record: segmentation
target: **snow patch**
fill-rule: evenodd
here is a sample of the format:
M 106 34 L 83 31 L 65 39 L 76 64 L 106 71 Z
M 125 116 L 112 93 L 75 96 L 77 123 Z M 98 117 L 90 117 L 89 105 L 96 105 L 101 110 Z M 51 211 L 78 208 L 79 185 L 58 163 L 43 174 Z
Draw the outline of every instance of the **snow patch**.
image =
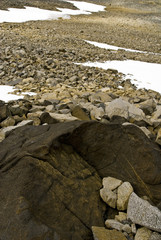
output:
M 150 89 L 161 93 L 161 64 L 151 63 L 138 61 L 130 60 L 120 61 L 114 60 L 116 61 L 107 61 L 102 63 L 98 62 L 88 62 L 81 64 L 84 66 L 92 67 L 96 67 L 104 69 L 115 69 L 124 74 L 125 74 L 125 79 L 131 79 L 131 82 L 136 85 L 137 88 L 141 88 Z
M 27 7 L 26 5 L 24 9 L 9 8 L 8 11 L 2 10 L 0 10 L 0 23 L 7 22 L 17 22 L 17 23 L 29 21 L 46 20 L 57 20 L 58 18 L 69 19 L 71 14 L 72 15 L 90 14 L 93 12 L 105 11 L 105 6 L 89 3 L 85 2 L 69 1 L 65 1 L 72 3 L 76 8 L 77 6 L 78 10 L 75 10 L 63 8 L 58 8 L 56 9 L 60 11 L 54 11 L 37 8 L 33 7 Z

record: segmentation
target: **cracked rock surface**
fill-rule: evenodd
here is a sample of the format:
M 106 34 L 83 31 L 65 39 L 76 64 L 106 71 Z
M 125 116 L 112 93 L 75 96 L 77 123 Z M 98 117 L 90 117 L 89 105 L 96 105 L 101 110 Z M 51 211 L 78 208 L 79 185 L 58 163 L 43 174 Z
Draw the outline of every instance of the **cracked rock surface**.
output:
M 101 182 L 101 178 L 110 175 L 113 177 L 117 176 L 122 180 L 129 180 L 138 194 L 145 194 L 151 197 L 152 200 L 157 203 L 161 201 L 161 181 L 160 151 L 157 145 L 151 143 L 149 139 L 143 134 L 141 130 L 132 125 L 123 126 L 119 124 L 104 124 L 93 121 L 75 121 L 43 126 L 24 126 L 13 131 L 4 141 L 0 143 L 0 185 L 1 193 L 0 204 L 1 208 L 0 215 L 0 235 L 2 240 L 21 240 L 23 236 L 24 240 L 38 239 L 42 240 L 47 239 L 61 239 L 65 240 L 74 239 L 82 240 L 92 239 L 91 226 L 104 227 L 104 221 L 103 217 L 106 208 L 99 196 L 99 191 L 102 186 Z M 150 175 L 148 169 L 151 168 Z M 138 150 L 136 153 L 136 146 Z

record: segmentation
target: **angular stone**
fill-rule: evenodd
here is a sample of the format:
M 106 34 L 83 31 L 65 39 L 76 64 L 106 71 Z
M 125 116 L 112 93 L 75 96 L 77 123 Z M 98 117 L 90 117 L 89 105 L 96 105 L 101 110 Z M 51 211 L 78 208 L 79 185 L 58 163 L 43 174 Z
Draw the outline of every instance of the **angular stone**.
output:
M 127 211 L 127 218 L 131 220 L 132 222 L 140 225 L 155 231 L 160 232 L 161 232 L 161 211 L 157 208 L 153 206 L 147 201 L 140 198 L 133 192 L 130 197 L 129 199 Z
M 10 112 L 11 110 L 12 115 L 17 115 L 21 117 L 22 117 L 22 116 L 27 114 L 29 110 L 25 107 L 22 106 L 21 108 L 17 103 L 16 105 L 10 106 L 9 105 Z
M 120 214 L 115 216 L 115 220 L 119 221 L 120 222 L 121 222 L 127 219 L 127 213 L 123 212 L 119 212 L 119 213 Z
M 117 197 L 116 193 L 112 192 L 110 189 L 106 188 L 102 188 L 100 191 L 100 195 L 104 202 L 106 202 L 110 207 L 115 208 L 116 206 Z
M 161 117 L 161 106 L 157 106 L 157 110 L 153 113 L 152 118 L 155 119 L 160 119 Z
M 3 121 L 0 123 L 0 126 L 3 127 L 14 126 L 16 121 L 15 120 L 13 117 L 9 117 L 7 118 Z
M 23 120 L 22 122 L 18 123 L 16 127 L 20 127 L 29 125 L 33 125 L 33 120 Z
M 124 225 L 118 221 L 113 219 L 107 219 L 105 222 L 106 227 L 109 229 L 115 229 L 119 231 L 122 231 L 122 229 Z
M 145 116 L 144 112 L 140 109 L 138 108 L 126 101 L 121 98 L 118 98 L 109 103 L 105 110 L 106 114 L 111 118 L 114 116 L 119 116 L 129 120 L 131 118 L 137 121 L 143 120 L 145 117 Z
M 102 107 L 96 108 L 98 107 L 93 107 L 93 108 L 90 112 L 91 119 L 94 120 L 101 120 L 101 119 L 104 115 L 105 113 Z
M 77 120 L 79 119 L 75 117 L 70 114 L 64 114 L 54 113 L 50 113 L 50 116 L 56 120 L 60 122 L 68 122 L 76 120 Z
M 153 232 L 151 235 L 149 240 L 161 240 L 161 234 L 157 233 L 158 232 Z
M 133 191 L 133 188 L 129 182 L 125 182 L 120 186 L 118 188 L 118 192 L 117 207 L 118 210 L 125 210 L 127 209 L 128 201 L 130 196 Z
M 103 92 L 99 92 L 92 94 L 89 98 L 90 101 L 95 104 L 96 103 L 105 102 L 103 103 L 107 102 L 111 102 L 112 100 L 112 99 L 107 93 Z
M 97 227 L 93 226 L 92 229 L 94 240 L 127 240 L 125 236 L 124 237 L 123 233 L 120 232 L 116 230 L 108 230 L 102 227 Z
M 71 113 L 72 115 L 73 116 L 79 119 L 84 120 L 90 120 L 89 116 L 88 116 L 82 108 L 78 105 L 73 108 Z
M 122 231 L 123 231 L 129 234 L 132 233 L 132 229 L 130 225 L 129 224 L 125 224 L 124 226 L 123 224 Z
M 135 236 L 135 240 L 149 240 L 151 236 L 152 233 L 153 232 L 148 229 L 144 227 L 139 229 L 138 229 Z
M 111 190 L 113 190 L 119 187 L 122 183 L 122 181 L 118 179 L 111 177 L 106 177 L 104 178 L 103 179 L 103 187 L 107 188 Z
M 154 111 L 156 107 L 156 103 L 153 99 L 149 99 L 145 101 L 140 103 L 139 106 L 139 108 L 143 110 L 143 112 L 147 115 L 151 115 Z
M 52 117 L 51 116 L 48 112 L 43 112 L 40 117 L 40 119 L 42 124 L 46 123 L 49 124 L 53 124 L 58 123 L 58 120 L 57 120 Z

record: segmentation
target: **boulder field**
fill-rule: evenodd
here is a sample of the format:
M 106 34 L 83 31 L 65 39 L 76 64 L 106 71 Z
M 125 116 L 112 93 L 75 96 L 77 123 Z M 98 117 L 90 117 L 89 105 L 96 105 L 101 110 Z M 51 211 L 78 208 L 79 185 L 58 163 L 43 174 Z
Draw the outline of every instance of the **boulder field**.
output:
M 92 226 L 104 227 L 104 223 L 105 219 L 110 218 L 113 210 L 102 201 L 99 195 L 100 190 L 102 187 L 102 178 L 109 176 L 118 178 L 123 181 L 129 181 L 137 194 L 141 197 L 146 196 L 156 205 L 160 203 L 161 199 L 161 152 L 159 146 L 151 141 L 137 126 L 133 125 L 111 124 L 106 124 L 94 121 L 70 121 L 72 122 L 59 123 L 41 126 L 23 126 L 12 131 L 7 138 L 0 143 L 0 185 L 1 193 L 0 204 L 1 208 L 0 215 L 0 232 L 1 240 L 28 240 L 61 239 L 65 240 L 74 239 L 83 240 L 92 239 Z

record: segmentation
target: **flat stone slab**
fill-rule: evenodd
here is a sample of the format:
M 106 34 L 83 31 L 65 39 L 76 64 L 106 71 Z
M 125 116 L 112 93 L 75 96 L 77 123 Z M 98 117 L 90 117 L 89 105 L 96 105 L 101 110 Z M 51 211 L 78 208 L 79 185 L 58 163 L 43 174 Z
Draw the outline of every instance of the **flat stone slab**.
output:
M 153 206 L 147 201 L 140 198 L 133 192 L 130 197 L 129 199 L 127 211 L 127 218 L 131 220 L 132 222 L 148 228 L 157 232 L 161 232 L 161 211 L 157 208 Z
M 116 230 L 108 230 L 103 227 L 97 227 L 93 226 L 92 229 L 94 240 L 127 240 L 125 236 L 124 237 L 123 233 Z

